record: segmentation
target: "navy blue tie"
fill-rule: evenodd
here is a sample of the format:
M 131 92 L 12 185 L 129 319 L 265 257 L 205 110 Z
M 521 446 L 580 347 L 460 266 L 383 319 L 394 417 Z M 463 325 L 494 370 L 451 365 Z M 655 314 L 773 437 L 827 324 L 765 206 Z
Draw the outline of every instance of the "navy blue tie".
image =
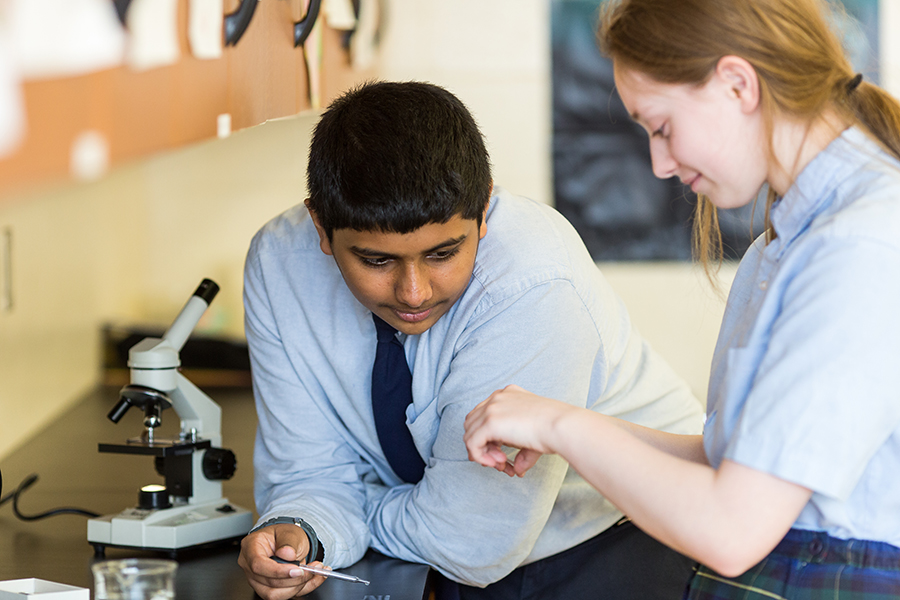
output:
M 397 330 L 373 313 L 378 341 L 372 375 L 372 404 L 377 434 L 385 456 L 394 472 L 406 483 L 415 483 L 422 479 L 425 465 L 415 446 L 410 432 L 406 424 L 406 409 L 412 401 L 412 378 L 406 359 L 403 346 L 396 337 Z

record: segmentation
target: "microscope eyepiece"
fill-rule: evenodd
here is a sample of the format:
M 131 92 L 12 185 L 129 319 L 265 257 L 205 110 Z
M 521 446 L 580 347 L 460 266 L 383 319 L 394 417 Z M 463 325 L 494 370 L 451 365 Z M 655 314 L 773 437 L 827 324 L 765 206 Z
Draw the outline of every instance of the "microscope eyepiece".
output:
M 176 352 L 180 351 L 200 319 L 219 290 L 218 284 L 209 279 L 203 279 L 194 293 L 189 299 L 179 314 L 162 336 L 163 341 L 168 341 L 170 345 Z
M 219 287 L 212 279 L 204 278 L 193 295 L 201 298 L 209 305 L 217 294 L 219 290 Z

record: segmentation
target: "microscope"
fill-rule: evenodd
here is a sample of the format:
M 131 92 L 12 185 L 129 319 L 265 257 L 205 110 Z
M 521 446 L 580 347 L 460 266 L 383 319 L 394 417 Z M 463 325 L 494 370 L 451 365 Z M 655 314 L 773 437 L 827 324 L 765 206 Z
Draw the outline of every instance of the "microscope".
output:
M 119 400 L 107 417 L 117 424 L 132 406 L 143 410 L 144 431 L 139 437 L 128 439 L 125 444 L 99 444 L 99 452 L 154 456 L 156 471 L 165 478 L 165 485 L 146 485 L 139 490 L 138 504 L 119 513 L 89 519 L 87 537 L 98 556 L 104 556 L 106 547 L 133 548 L 166 552 L 174 557 L 182 549 L 234 541 L 243 537 L 252 527 L 253 517 L 250 511 L 234 505 L 222 496 L 222 481 L 233 477 L 237 461 L 231 451 L 221 447 L 221 408 L 179 372 L 181 349 L 219 289 L 215 282 L 205 278 L 161 338 L 145 338 L 129 349 L 130 384 L 121 389 Z M 171 406 L 181 419 L 181 432 L 175 439 L 156 438 L 154 431 L 161 423 L 161 413 Z

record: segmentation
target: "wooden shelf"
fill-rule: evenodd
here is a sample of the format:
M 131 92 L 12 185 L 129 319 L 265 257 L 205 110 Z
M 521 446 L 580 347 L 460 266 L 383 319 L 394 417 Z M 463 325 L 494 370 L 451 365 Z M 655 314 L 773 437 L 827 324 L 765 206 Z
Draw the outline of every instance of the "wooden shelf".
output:
M 84 131 L 97 131 L 108 143 L 110 165 L 217 136 L 217 115 L 229 113 L 234 131 L 311 108 L 306 60 L 303 49 L 293 47 L 293 23 L 304 15 L 300 0 L 260 0 L 248 28 L 235 46 L 226 46 L 220 59 L 201 60 L 191 56 L 187 36 L 188 0 L 178 0 L 181 58 L 176 64 L 140 72 L 122 66 L 81 76 L 54 80 L 26 81 L 23 86 L 27 123 L 26 137 L 14 153 L 0 161 L 0 199 L 33 184 L 69 179 L 72 144 Z M 320 13 L 321 59 L 319 78 L 321 103 L 325 105 L 349 85 L 373 74 L 351 72 L 347 52 L 342 46 L 343 32 L 328 28 Z M 226 13 L 237 9 L 238 0 L 225 0 Z

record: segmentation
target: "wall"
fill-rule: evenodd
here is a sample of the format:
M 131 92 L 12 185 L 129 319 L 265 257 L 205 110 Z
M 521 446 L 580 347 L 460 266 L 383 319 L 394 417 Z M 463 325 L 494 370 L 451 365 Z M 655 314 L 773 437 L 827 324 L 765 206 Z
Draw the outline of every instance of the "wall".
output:
M 493 163 L 495 182 L 511 190 L 547 203 L 552 197 L 550 139 L 551 134 L 549 73 L 550 60 L 549 1 L 541 0 L 459 0 L 452 2 L 437 0 L 390 0 L 381 71 L 382 78 L 397 80 L 418 79 L 442 85 L 460 97 L 474 114 L 484 134 Z
M 881 69 L 880 75 L 881 85 L 896 97 L 900 97 L 900 36 L 896 35 L 900 25 L 900 3 L 895 0 L 879 0 L 879 39 L 880 47 L 879 52 L 881 59 L 880 65 Z
M 736 263 L 724 263 L 715 275 L 716 287 L 711 284 L 701 267 L 687 262 L 663 263 L 599 263 L 601 271 L 626 304 L 633 322 L 644 337 L 688 383 L 698 398 L 705 402 L 712 355 L 724 310 L 725 300 L 737 267 Z
M 41 188 L 11 199 L 0 207 L 0 232 L 11 229 L 13 241 L 13 310 L 0 313 L 0 459 L 98 382 L 100 325 L 111 322 L 168 324 L 203 276 L 215 279 L 223 288 L 199 327 L 233 336 L 242 336 L 240 295 L 242 258 L 252 233 L 273 214 L 303 199 L 306 134 L 314 116 L 275 121 L 216 140 L 118 168 L 96 183 Z M 391 0 L 381 68 L 382 78 L 431 80 L 452 89 L 470 106 L 487 136 L 497 182 L 521 194 L 549 202 L 551 197 L 548 3 L 544 0 L 462 0 L 452 3 L 435 0 Z M 703 398 L 714 341 L 723 305 L 696 268 L 686 263 L 664 264 L 601 264 L 602 270 L 629 307 L 636 326 Z M 897 1 L 882 0 L 885 85 L 896 94 L 900 88 L 900 42 L 891 33 L 900 19 Z M 733 265 L 722 269 L 720 286 L 726 290 L 733 274 Z
M 242 337 L 241 276 L 243 261 L 251 236 L 268 218 L 305 198 L 305 164 L 308 134 L 316 118 L 311 114 L 279 120 L 235 133 L 226 140 L 214 140 L 117 168 L 98 182 L 41 189 L 12 199 L 0 206 L 0 231 L 11 230 L 13 310 L 0 313 L 0 459 L 98 383 L 100 361 L 100 327 L 109 322 L 168 325 L 204 276 L 214 279 L 222 289 L 197 329 L 235 337 Z

